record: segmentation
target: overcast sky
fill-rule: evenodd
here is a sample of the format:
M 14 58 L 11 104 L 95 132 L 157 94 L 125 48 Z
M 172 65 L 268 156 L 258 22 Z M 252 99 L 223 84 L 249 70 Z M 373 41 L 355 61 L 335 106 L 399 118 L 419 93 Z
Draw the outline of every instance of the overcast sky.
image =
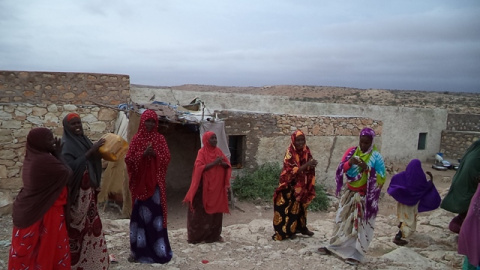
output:
M 186 84 L 200 84 L 226 86 L 311 85 L 383 89 L 480 92 L 480 0 L 394 0 L 347 0 L 343 1 L 301 0 L 105 0 L 0 0 L 0 70 L 84 72 L 128 74 L 132 84 L 171 86 Z

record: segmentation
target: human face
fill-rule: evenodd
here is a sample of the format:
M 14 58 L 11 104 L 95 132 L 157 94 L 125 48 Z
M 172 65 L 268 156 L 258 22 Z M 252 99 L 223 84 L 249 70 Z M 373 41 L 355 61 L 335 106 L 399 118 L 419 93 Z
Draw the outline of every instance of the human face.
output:
M 371 146 L 373 139 L 369 136 L 362 135 L 364 136 L 360 136 L 359 145 L 362 152 L 365 153 L 368 151 Z
M 80 118 L 75 117 L 69 121 L 68 122 L 70 131 L 74 134 L 78 136 L 84 135 L 83 134 L 83 128 L 82 123 Z
M 47 151 L 51 153 L 53 153 L 55 150 L 55 139 L 52 132 L 50 132 L 45 139 L 46 139 L 46 143 Z
M 213 134 L 209 139 L 209 141 L 208 139 L 210 145 L 214 147 L 218 146 L 217 145 L 217 138 L 216 134 Z
M 303 149 L 303 146 L 304 148 L 306 142 L 305 137 L 304 135 L 301 135 L 296 137 L 294 143 L 295 149 Z
M 145 123 L 146 130 L 149 132 L 153 131 L 155 127 L 155 120 L 152 118 L 150 118 L 146 120 Z

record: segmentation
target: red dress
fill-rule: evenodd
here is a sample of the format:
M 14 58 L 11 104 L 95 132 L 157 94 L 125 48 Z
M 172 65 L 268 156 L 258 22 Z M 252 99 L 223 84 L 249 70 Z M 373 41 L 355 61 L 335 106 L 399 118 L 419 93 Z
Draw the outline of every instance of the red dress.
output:
M 67 189 L 65 186 L 59 197 L 43 217 L 32 225 L 28 227 L 21 229 L 15 226 L 13 228 L 11 247 L 9 257 L 8 270 L 24 269 L 71 269 L 71 261 L 68 236 L 65 221 L 64 209 L 67 199 Z

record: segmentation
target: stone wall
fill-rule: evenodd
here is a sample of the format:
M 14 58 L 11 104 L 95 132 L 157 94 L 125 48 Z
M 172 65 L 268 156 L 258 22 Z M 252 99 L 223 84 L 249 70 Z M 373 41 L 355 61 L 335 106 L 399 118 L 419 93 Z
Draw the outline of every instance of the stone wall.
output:
M 238 135 L 245 136 L 244 147 L 244 160 L 240 167 L 249 170 L 267 162 L 282 163 L 285 152 L 290 142 L 290 135 L 297 129 L 301 129 L 306 135 L 307 144 L 311 151 L 313 156 L 318 162 L 316 169 L 317 181 L 329 189 L 333 188 L 336 168 L 344 153 L 349 147 L 358 145 L 358 135 L 363 127 L 368 126 L 373 128 L 378 135 L 375 139 L 375 143 L 380 149 L 382 144 L 382 138 L 383 122 L 364 117 L 332 116 L 311 116 L 235 111 L 221 110 L 216 112 L 219 118 L 225 121 L 225 129 L 227 136 Z M 242 170 L 236 169 L 233 174 L 241 174 Z
M 467 148 L 474 142 L 480 139 L 480 115 L 474 114 L 449 114 L 447 120 L 447 129 L 442 131 L 441 144 L 440 152 L 443 153 L 445 158 L 455 162 L 463 156 Z
M 441 132 L 446 129 L 446 124 L 448 112 L 444 109 L 432 108 L 411 108 L 402 106 L 380 106 L 365 104 L 358 105 L 331 103 L 309 102 L 295 101 L 286 96 L 264 96 L 234 93 L 187 91 L 156 87 L 140 87 L 132 85 L 131 92 L 132 102 L 147 103 L 153 95 L 158 100 L 175 104 L 188 104 L 191 100 L 198 98 L 204 102 L 208 113 L 220 110 L 233 110 L 266 113 L 314 116 L 344 116 L 374 119 L 382 122 L 382 154 L 387 162 L 395 164 L 407 164 L 410 160 L 415 158 L 424 161 L 435 156 L 440 149 L 441 139 Z M 426 144 L 423 150 L 418 145 L 420 134 L 426 134 Z
M 77 104 L 81 105 L 90 104 L 95 104 L 116 105 L 129 102 L 130 96 L 130 80 L 128 75 L 106 74 L 80 73 L 50 72 L 0 71 L 0 103 L 20 103 L 43 104 Z
M 474 142 L 480 139 L 480 132 L 462 132 L 446 130 L 442 132 L 442 146 L 440 152 L 443 153 L 445 158 L 449 160 L 453 160 L 455 163 L 458 159 L 462 158 L 467 148 Z
M 476 114 L 448 114 L 447 121 L 447 130 L 454 131 L 467 131 L 480 132 L 480 115 Z
M 63 132 L 62 121 L 63 117 L 70 112 L 79 113 L 82 118 L 85 134 L 92 140 L 98 140 L 103 134 L 114 131 L 114 127 L 118 111 L 115 106 L 129 100 L 129 76 L 123 75 L 38 72 L 26 72 L 0 71 L 0 212 L 2 212 L 2 206 L 6 205 L 22 186 L 21 177 L 21 170 L 24 158 L 26 137 L 30 129 L 41 126 L 51 128 L 55 135 L 61 137 Z

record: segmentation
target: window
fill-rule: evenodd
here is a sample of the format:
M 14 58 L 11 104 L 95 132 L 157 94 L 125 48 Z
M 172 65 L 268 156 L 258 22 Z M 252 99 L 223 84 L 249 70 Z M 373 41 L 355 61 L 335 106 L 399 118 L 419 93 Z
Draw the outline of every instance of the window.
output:
M 425 150 L 426 148 L 426 141 L 427 133 L 419 133 L 418 144 L 418 148 L 416 149 L 421 150 Z
M 233 169 L 234 168 L 241 168 L 243 167 L 244 159 L 244 151 L 245 137 L 247 136 L 241 135 L 232 135 L 228 137 L 229 141 L 228 143 L 230 152 L 231 155 L 230 160 Z

